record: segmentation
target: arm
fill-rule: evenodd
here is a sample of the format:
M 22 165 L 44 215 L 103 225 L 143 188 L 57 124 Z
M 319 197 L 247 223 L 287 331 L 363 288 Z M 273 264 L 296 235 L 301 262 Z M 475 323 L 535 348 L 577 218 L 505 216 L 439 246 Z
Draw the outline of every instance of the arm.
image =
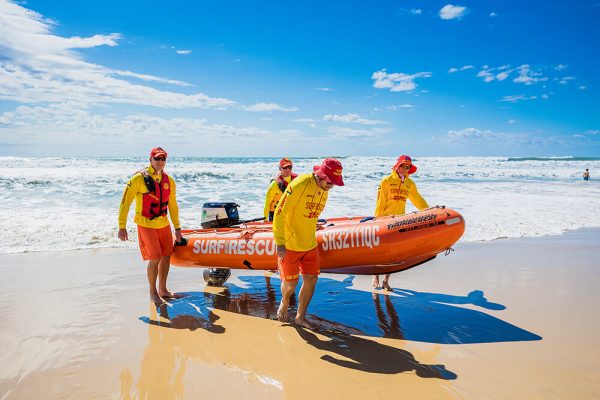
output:
M 419 193 L 416 186 L 413 181 L 413 184 L 410 191 L 409 192 L 409 198 L 415 207 L 419 209 L 420 210 L 422 210 L 429 207 L 428 203 L 425 200 Z
M 268 219 L 270 208 L 270 206 L 276 194 L 277 185 L 274 179 L 270 184 L 267 190 L 265 200 L 264 209 L 263 213 L 266 221 Z
M 169 203 L 168 205 L 169 215 L 174 227 L 177 241 L 179 241 L 182 239 L 181 234 L 181 230 L 179 218 L 179 211 L 177 202 L 176 197 L 176 184 L 174 180 L 169 175 L 169 178 L 171 189 L 169 197 Z
M 126 227 L 127 218 L 131 203 L 133 202 L 138 191 L 140 179 L 135 177 L 141 176 L 138 173 L 129 180 L 127 184 L 123 193 L 119 209 L 118 220 L 118 228 L 119 226 L 118 236 L 120 240 L 124 241 L 128 240 L 128 237 Z
M 377 196 L 376 207 L 374 215 L 377 217 L 383 215 L 385 207 L 385 205 L 387 201 L 387 186 L 384 180 L 382 180 L 378 188 Z

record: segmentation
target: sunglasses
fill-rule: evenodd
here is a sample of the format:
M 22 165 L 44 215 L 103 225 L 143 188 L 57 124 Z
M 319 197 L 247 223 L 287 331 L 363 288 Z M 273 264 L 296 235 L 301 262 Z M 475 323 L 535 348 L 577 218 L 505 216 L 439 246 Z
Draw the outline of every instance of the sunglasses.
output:
M 289 170 L 293 169 L 292 168 L 291 164 L 290 166 L 282 167 L 282 169 Z
M 400 166 L 400 168 L 407 169 L 407 170 L 411 168 L 411 165 L 407 164 L 404 164 Z
M 152 158 L 156 161 L 166 161 L 166 157 L 154 157 Z

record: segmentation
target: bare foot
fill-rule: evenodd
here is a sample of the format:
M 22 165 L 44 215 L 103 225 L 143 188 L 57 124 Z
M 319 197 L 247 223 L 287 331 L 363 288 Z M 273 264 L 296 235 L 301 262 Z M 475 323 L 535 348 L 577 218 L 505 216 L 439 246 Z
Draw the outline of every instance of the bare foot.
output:
M 158 307 L 162 305 L 166 303 L 164 301 L 160 296 L 156 295 L 150 295 L 150 299 L 154 304 L 157 308 Z
M 295 324 L 311 330 L 315 330 L 315 326 L 309 322 L 306 318 L 298 318 L 298 316 L 295 320 Z
M 384 281 L 382 285 L 383 289 L 385 289 L 387 291 L 392 291 L 393 293 L 393 288 L 387 283 L 389 282 Z
M 379 277 L 377 275 L 373 275 L 372 278 L 372 287 L 375 289 L 379 288 L 380 284 L 379 281 Z
M 161 293 L 158 295 L 164 299 L 177 299 L 182 297 L 184 296 L 176 293 L 172 293 L 168 291 Z
M 284 303 L 283 300 L 280 303 L 277 313 L 277 319 L 281 322 L 286 322 L 287 320 L 287 315 L 288 307 L 289 305 Z

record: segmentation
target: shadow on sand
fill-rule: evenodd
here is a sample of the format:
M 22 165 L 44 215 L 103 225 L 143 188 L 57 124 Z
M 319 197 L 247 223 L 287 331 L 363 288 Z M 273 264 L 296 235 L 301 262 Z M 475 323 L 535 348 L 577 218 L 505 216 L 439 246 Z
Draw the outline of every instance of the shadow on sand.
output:
M 482 291 L 476 290 L 464 296 L 419 292 L 406 289 L 397 289 L 391 294 L 375 293 L 352 289 L 353 275 L 342 281 L 321 277 L 318 282 L 315 294 L 309 308 L 309 319 L 319 325 L 318 333 L 329 335 L 332 342 L 351 339 L 350 335 L 359 335 L 392 338 L 431 343 L 450 344 L 464 344 L 542 340 L 540 336 L 481 311 L 465 308 L 460 305 L 476 306 L 488 310 L 504 310 L 504 305 L 488 302 Z M 219 318 L 210 309 L 217 309 L 267 319 L 276 319 L 276 311 L 280 297 L 279 280 L 260 276 L 240 276 L 245 287 L 228 284 L 222 290 L 214 292 L 187 292 L 183 298 L 173 300 L 159 308 L 160 316 L 171 322 L 154 321 L 145 316 L 140 318 L 143 322 L 172 328 L 193 330 L 200 328 L 216 333 L 223 333 L 225 328 L 214 323 Z M 296 309 L 293 303 L 290 312 L 292 316 Z

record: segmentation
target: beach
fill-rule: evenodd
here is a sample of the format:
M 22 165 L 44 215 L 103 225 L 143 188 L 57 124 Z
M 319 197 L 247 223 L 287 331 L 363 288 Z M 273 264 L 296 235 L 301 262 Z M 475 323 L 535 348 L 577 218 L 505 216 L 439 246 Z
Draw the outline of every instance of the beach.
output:
M 600 229 L 583 229 L 555 236 L 458 243 L 452 253 L 412 269 L 391 276 L 392 294 L 370 288 L 370 276 L 321 275 L 308 315 L 320 327 L 313 332 L 273 320 L 280 296 L 278 275 L 267 276 L 261 271 L 234 271 L 225 288 L 205 287 L 201 269 L 170 268 L 170 289 L 186 296 L 157 308 L 149 303 L 144 263 L 135 249 L 102 249 L 4 254 L 0 263 L 0 305 L 4 311 L 0 324 L 0 399 L 183 398 L 251 398 L 272 399 L 340 398 L 523 399 L 594 399 L 600 397 L 600 327 L 597 308 L 600 298 L 597 288 Z

